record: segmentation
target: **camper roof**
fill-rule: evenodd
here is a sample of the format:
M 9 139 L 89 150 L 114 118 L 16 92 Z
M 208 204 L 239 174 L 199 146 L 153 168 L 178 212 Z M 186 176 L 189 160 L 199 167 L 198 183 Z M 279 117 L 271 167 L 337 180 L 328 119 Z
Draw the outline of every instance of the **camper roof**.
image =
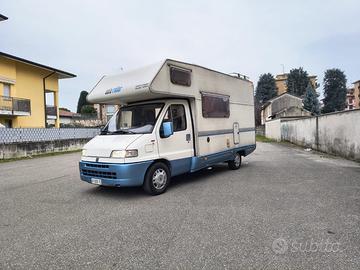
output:
M 115 75 L 104 76 L 95 86 L 91 91 L 87 98 L 89 102 L 93 103 L 116 104 L 121 104 L 158 98 L 171 97 L 196 97 L 200 94 L 199 89 L 200 89 L 199 80 L 193 80 L 194 69 L 198 72 L 204 78 L 211 76 L 213 74 L 224 79 L 239 83 L 239 81 L 245 82 L 252 85 L 250 81 L 244 78 L 236 77 L 199 66 L 169 59 L 160 62 L 127 72 L 125 72 Z M 190 74 L 191 82 L 189 85 L 177 85 L 169 79 L 170 77 L 171 68 Z M 214 90 L 218 87 L 214 85 Z

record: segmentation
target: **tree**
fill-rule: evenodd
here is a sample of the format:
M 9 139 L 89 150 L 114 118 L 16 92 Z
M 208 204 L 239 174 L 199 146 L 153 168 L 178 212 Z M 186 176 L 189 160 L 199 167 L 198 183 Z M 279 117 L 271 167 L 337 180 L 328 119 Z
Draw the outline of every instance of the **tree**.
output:
M 84 105 L 81 109 L 81 114 L 96 114 L 97 112 L 97 110 L 91 105 Z
M 81 113 L 81 111 L 82 107 L 89 104 L 86 99 L 86 98 L 88 94 L 88 92 L 86 91 L 81 91 L 78 101 L 77 108 L 77 113 Z
M 318 99 L 317 94 L 310 83 L 309 83 L 307 88 L 306 89 L 305 96 L 303 101 L 304 105 L 304 108 L 309 111 L 314 115 L 318 115 L 320 112 L 319 102 Z
M 336 69 L 329 69 L 325 71 L 324 80 L 323 85 L 324 83 L 324 106 L 322 112 L 325 113 L 344 110 L 346 106 L 346 98 L 347 90 L 346 85 L 347 81 L 346 76 L 342 70 Z
M 308 74 L 301 66 L 300 68 L 294 69 L 291 70 L 287 78 L 287 83 L 286 81 L 287 87 L 287 92 L 288 92 L 297 96 L 302 96 L 305 94 L 306 90 L 307 87 L 310 82 L 310 80 L 308 76 Z
M 255 125 L 257 126 L 261 125 L 261 105 L 257 99 L 255 99 L 254 101 L 255 105 L 254 103 L 255 115 Z
M 261 109 L 263 104 L 277 95 L 277 90 L 276 86 L 275 79 L 271 73 L 261 74 L 260 76 L 257 84 L 255 96 L 255 121 L 256 125 L 260 125 L 261 123 Z
M 258 101 L 260 105 L 262 105 L 272 98 L 276 96 L 277 94 L 277 90 L 276 86 L 275 79 L 271 73 L 261 74 L 260 76 L 257 84 L 255 96 L 256 101 Z

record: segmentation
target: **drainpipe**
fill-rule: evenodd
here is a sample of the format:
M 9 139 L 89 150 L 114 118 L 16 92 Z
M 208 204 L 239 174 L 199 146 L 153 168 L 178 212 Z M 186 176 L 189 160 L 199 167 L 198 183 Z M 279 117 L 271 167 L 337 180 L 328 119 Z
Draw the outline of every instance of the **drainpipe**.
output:
M 47 119 L 46 104 L 46 79 L 56 73 L 54 70 L 53 72 L 52 72 L 43 78 L 43 82 L 44 98 L 44 108 L 45 124 L 45 129 L 47 126 Z

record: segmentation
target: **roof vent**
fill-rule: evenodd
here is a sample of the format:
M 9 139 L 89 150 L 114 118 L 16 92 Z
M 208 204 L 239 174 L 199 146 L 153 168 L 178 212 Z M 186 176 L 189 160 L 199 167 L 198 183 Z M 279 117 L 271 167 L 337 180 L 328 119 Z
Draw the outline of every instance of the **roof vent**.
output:
M 235 72 L 230 73 L 228 74 L 231 75 L 231 76 L 246 80 L 249 80 L 249 77 L 245 75 Z

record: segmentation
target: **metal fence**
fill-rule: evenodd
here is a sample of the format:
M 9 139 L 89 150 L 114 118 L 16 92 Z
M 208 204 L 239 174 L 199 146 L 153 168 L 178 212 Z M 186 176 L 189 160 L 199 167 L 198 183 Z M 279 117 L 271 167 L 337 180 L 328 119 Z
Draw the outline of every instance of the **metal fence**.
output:
M 80 139 L 89 139 L 94 137 L 100 133 L 100 129 L 96 128 L 0 128 L 0 144 L 7 144 L 16 143 L 31 142 L 52 141 L 57 140 Z

